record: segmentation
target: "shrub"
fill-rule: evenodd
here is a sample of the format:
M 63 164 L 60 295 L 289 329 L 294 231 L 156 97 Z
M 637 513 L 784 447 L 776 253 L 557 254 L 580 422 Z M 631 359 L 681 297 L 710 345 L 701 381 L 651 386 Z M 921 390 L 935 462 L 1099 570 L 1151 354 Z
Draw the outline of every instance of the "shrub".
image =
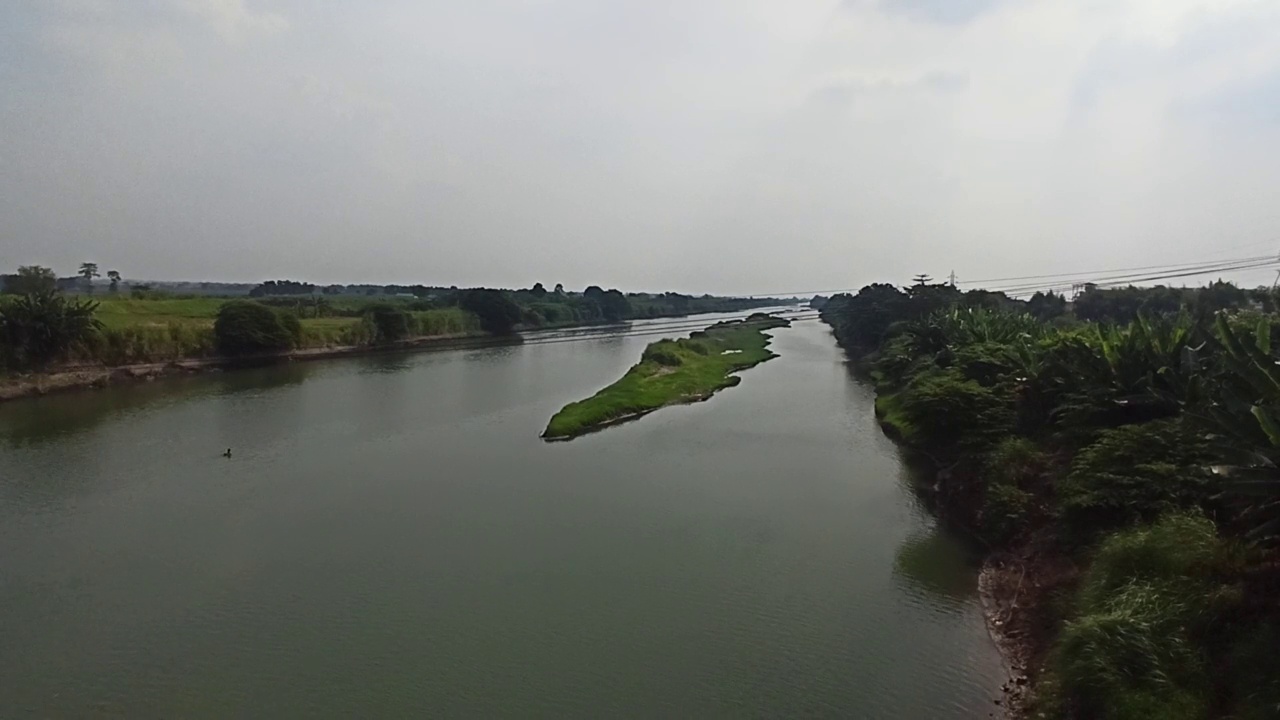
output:
M 365 312 L 365 316 L 370 321 L 373 332 L 371 343 L 376 344 L 390 344 L 407 338 L 410 333 L 410 316 L 402 310 L 388 303 L 376 303 L 368 307 Z
M 1154 718 L 1200 718 L 1208 716 L 1211 694 L 1202 640 L 1224 594 L 1213 576 L 1230 556 L 1209 521 L 1199 516 L 1173 515 L 1149 527 L 1126 531 L 1110 537 L 1100 548 L 1078 594 L 1077 617 L 1067 622 L 1051 660 L 1066 699 L 1078 716 L 1122 720 Z
M 289 334 L 291 339 L 291 347 L 300 347 L 303 342 L 303 330 L 301 322 L 297 314 L 292 311 L 286 310 L 277 310 L 281 323 Z
M 652 362 L 667 367 L 677 367 L 683 364 L 683 360 L 678 353 L 675 343 L 671 341 L 660 341 L 647 346 L 642 356 L 642 361 Z
M 1040 479 L 1050 470 L 1051 460 L 1034 442 L 1026 438 L 1010 437 L 1003 440 L 991 450 L 986 460 L 985 477 L 990 484 L 1002 484 L 1017 487 L 1026 488 Z
M 978 523 L 978 529 L 984 538 L 995 544 L 1006 544 L 1014 540 L 1023 529 L 1027 527 L 1035 511 L 1035 497 L 1030 493 L 1012 485 L 1002 484 L 994 484 L 986 488 Z
M 237 300 L 225 303 L 219 310 L 214 325 L 215 344 L 219 353 L 231 356 L 284 352 L 292 347 L 293 337 L 279 314 L 270 307 L 254 301 Z
M 911 439 L 924 447 L 946 453 L 980 453 L 1011 433 L 1014 421 L 1011 398 L 996 389 L 987 388 L 950 370 L 934 370 L 916 377 L 898 397 L 899 408 L 904 419 L 914 430 L 915 436 Z
M 1062 520 L 1069 535 L 1081 538 L 1129 524 L 1151 521 L 1171 511 L 1209 507 L 1215 491 L 1204 465 L 1210 458 L 1206 441 L 1178 420 L 1165 420 L 1110 429 L 1102 432 L 1098 440 L 1078 453 L 1060 490 Z

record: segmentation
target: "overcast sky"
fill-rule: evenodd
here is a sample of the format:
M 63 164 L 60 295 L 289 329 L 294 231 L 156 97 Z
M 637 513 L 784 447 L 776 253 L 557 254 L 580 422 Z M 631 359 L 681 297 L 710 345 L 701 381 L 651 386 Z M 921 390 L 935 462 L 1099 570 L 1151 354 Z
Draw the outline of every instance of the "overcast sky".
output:
M 8 0 L 0 4 L 0 269 L 40 262 L 68 275 L 85 259 L 135 278 L 527 286 L 534 282 L 734 293 L 809 291 L 957 272 L 963 280 L 1280 252 L 1280 2 L 1271 0 L 292 0 Z

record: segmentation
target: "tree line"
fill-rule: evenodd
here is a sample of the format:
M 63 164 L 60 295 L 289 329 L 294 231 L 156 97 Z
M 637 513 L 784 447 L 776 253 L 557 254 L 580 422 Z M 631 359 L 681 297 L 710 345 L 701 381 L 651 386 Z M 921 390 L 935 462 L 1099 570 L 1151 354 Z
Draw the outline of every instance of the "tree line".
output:
M 84 263 L 75 279 L 60 278 L 48 267 L 24 266 L 0 279 L 0 367 L 12 370 L 39 370 L 71 357 L 113 364 L 204 355 L 251 355 L 277 353 L 322 344 L 382 345 L 400 342 L 411 337 L 481 331 L 494 335 L 508 335 L 521 328 L 619 322 L 631 319 L 744 309 L 769 303 L 765 300 L 659 293 L 629 293 L 589 285 L 583 292 L 569 292 L 559 283 L 549 292 L 540 282 L 522 290 L 413 286 L 384 286 L 391 292 L 349 299 L 346 290 L 359 286 L 326 286 L 290 280 L 270 280 L 253 287 L 245 296 L 227 298 L 218 309 L 212 327 L 181 323 L 158 327 L 153 323 L 107 328 L 98 319 L 100 304 L 91 296 L 98 269 L 95 263 Z M 129 288 L 133 300 L 174 300 L 207 298 L 166 293 L 137 283 Z M 330 317 L 346 317 L 356 321 L 317 339 L 318 327 L 302 321 Z M 119 291 L 120 272 L 108 271 L 110 303 Z M 112 304 L 116 308 L 148 312 L 140 306 Z M 472 327 L 457 317 L 472 317 Z
M 857 293 L 818 300 L 823 318 L 877 389 L 877 413 L 890 432 L 932 461 L 936 504 L 947 518 L 971 530 L 989 550 L 1022 565 L 1026 584 L 1018 583 L 1036 651 L 1031 667 L 1037 689 L 1033 711 L 1048 717 L 1103 718 L 1277 717 L 1280 700 L 1280 505 L 1280 345 L 1270 340 L 1280 321 L 1272 289 L 1245 290 L 1221 281 L 1204 288 L 1091 288 L 1072 300 L 1044 293 L 1023 302 L 1002 295 L 921 282 L 907 288 L 871 284 Z

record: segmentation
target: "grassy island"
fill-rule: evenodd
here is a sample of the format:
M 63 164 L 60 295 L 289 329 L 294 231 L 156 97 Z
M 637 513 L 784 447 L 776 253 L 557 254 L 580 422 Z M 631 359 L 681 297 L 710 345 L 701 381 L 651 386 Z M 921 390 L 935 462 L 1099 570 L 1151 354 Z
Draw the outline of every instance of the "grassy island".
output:
M 719 390 L 739 384 L 740 378 L 735 373 L 776 357 L 768 348 L 770 339 L 763 331 L 790 325 L 788 320 L 757 312 L 744 320 L 718 323 L 685 339 L 665 339 L 649 344 L 639 361 L 620 379 L 587 399 L 569 404 L 552 417 L 542 436 L 548 440 L 565 440 L 620 422 L 639 417 L 667 405 L 705 400 Z

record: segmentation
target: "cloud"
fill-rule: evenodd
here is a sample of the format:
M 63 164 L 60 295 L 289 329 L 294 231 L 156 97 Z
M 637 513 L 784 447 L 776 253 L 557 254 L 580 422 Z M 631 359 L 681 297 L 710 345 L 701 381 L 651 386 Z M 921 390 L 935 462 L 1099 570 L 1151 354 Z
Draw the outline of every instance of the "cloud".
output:
M 91 258 L 134 276 L 517 285 L 534 282 L 731 292 L 854 286 L 871 281 L 905 281 L 917 273 L 999 276 L 1201 258 L 1209 239 L 1275 237 L 1280 221 L 1265 190 L 1280 184 L 1280 130 L 1274 122 L 1280 62 L 1280 7 L 1265 0 L 1113 0 L 1103 3 L 1004 0 L 952 3 L 868 0 L 836 6 L 825 0 L 615 0 L 434 0 L 315 4 L 307 0 L 60 0 L 0 5 L 0 230 L 6 258 L 70 269 Z
M 207 22 L 224 39 L 235 41 L 256 34 L 273 34 L 289 28 L 288 20 L 281 14 L 265 11 L 255 12 L 247 7 L 245 0 L 175 0 L 187 11 Z
M 1000 4 L 1003 0 L 880 0 L 879 6 L 887 13 L 903 15 L 919 21 L 947 25 L 958 25 L 967 23 L 992 10 Z
M 913 94 L 946 94 L 964 91 L 969 85 L 969 76 L 964 73 L 941 71 L 930 71 L 922 74 L 906 77 L 880 76 L 853 77 L 828 80 L 812 92 L 811 99 L 821 104 L 843 107 L 860 96 L 867 97 L 903 96 Z

